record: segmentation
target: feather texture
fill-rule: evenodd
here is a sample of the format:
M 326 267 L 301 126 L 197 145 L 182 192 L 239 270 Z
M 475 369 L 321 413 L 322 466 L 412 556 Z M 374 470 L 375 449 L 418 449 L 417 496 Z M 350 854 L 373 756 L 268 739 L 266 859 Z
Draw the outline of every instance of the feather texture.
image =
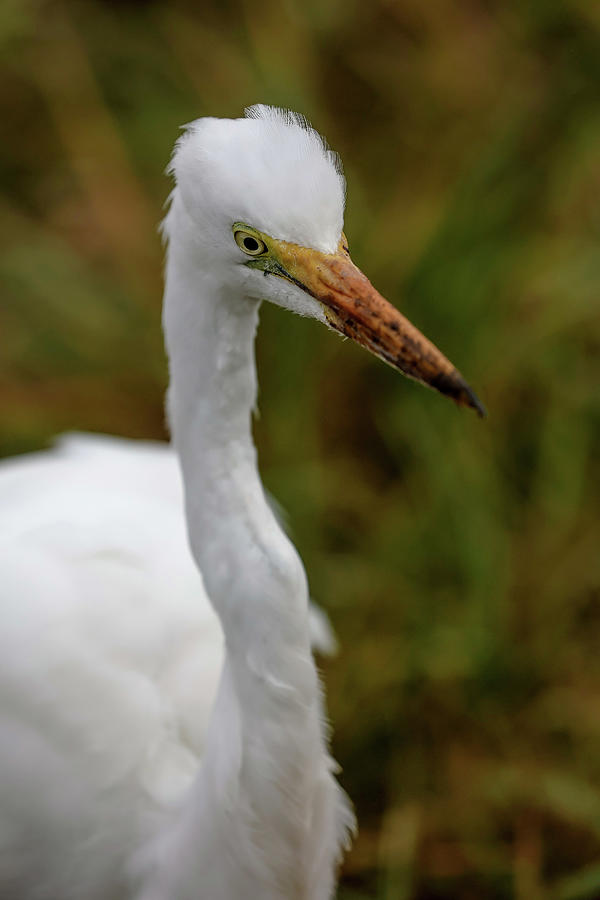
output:
M 192 785 L 202 758 L 208 722 L 216 694 L 223 658 L 222 631 L 187 545 L 180 472 L 174 452 L 168 445 L 80 434 L 62 437 L 52 451 L 12 459 L 0 464 L 0 559 L 2 610 L 0 675 L 0 896 L 37 900 L 129 896 L 138 857 L 172 817 Z M 335 638 L 324 612 L 310 608 L 312 644 L 322 653 L 335 652 Z
M 311 612 L 302 563 L 267 501 L 259 477 L 250 424 L 257 397 L 253 342 L 263 298 L 325 322 L 321 305 L 294 283 L 249 269 L 231 231 L 239 220 L 285 239 L 327 252 L 338 247 L 343 220 L 344 182 L 337 158 L 303 118 L 267 107 L 254 107 L 240 120 L 204 119 L 192 124 L 177 144 L 171 167 L 177 181 L 163 228 L 168 244 L 163 322 L 170 368 L 169 415 L 177 457 L 166 447 L 82 436 L 63 439 L 54 451 L 3 464 L 0 470 L 0 593 L 0 896 L 16 900 L 234 900 L 330 900 L 335 889 L 337 864 L 354 820 L 328 752 L 320 686 L 310 648 L 311 634 L 327 644 L 326 619 Z

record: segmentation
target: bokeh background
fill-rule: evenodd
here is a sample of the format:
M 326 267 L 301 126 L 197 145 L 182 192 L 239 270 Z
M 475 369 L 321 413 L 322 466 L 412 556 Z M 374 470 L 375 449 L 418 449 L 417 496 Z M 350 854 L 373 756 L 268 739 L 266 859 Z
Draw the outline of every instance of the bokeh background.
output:
M 323 666 L 342 781 L 355 802 L 362 829 L 343 872 L 339 898 L 395 900 L 571 900 L 600 897 L 600 252 L 600 5 L 590 0 L 230 0 L 199 3 L 161 0 L 2 0 L 0 7 L 0 233 L 0 453 L 8 455 L 48 446 L 59 431 L 81 429 L 164 440 L 165 363 L 160 332 L 161 250 L 156 228 L 169 187 L 163 171 L 180 125 L 200 115 L 238 116 L 246 104 L 262 101 L 302 110 L 343 156 L 348 182 L 347 232 L 354 258 L 375 284 L 444 350 L 477 389 L 491 414 L 485 422 L 412 383 L 317 325 L 265 308 L 258 343 L 262 415 L 255 428 L 266 485 L 290 513 L 294 537 L 307 566 L 313 595 L 328 611 L 340 638 L 341 655 Z

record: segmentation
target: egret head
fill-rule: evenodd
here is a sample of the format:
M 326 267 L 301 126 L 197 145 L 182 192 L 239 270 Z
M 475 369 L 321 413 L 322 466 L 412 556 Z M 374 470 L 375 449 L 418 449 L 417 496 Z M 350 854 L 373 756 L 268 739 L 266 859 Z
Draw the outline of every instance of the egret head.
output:
M 313 317 L 353 340 L 408 376 L 430 386 L 483 414 L 483 407 L 464 379 L 438 349 L 372 287 L 369 281 L 351 261 L 343 228 L 345 183 L 339 158 L 300 115 L 270 107 L 256 106 L 246 110 L 246 118 L 234 120 L 203 118 L 190 125 L 176 147 L 172 163 L 179 198 L 192 228 L 194 249 L 204 268 L 211 269 L 223 287 L 251 300 L 268 300 L 302 315 Z

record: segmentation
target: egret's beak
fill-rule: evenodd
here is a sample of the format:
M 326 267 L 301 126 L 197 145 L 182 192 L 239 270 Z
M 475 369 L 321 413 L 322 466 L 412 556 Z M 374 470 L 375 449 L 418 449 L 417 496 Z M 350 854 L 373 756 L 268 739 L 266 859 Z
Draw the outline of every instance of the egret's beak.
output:
M 459 372 L 439 350 L 393 306 L 378 293 L 366 277 L 351 261 L 344 235 L 336 253 L 328 254 L 281 241 L 274 242 L 273 253 L 282 268 L 273 274 L 280 274 L 299 286 L 322 304 L 331 327 L 353 340 L 404 374 L 429 386 L 454 399 L 457 404 L 472 407 L 481 416 L 485 416 L 485 408 Z

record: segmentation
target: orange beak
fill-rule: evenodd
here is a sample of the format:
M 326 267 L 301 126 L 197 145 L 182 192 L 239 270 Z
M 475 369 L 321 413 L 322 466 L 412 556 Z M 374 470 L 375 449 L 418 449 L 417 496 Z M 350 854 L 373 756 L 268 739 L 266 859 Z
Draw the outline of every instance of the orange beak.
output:
M 486 414 L 484 407 L 460 373 L 434 345 L 393 306 L 378 293 L 366 277 L 351 261 L 344 235 L 335 254 L 329 254 L 281 241 L 270 240 L 279 270 L 274 272 L 296 284 L 322 304 L 330 327 L 353 340 L 407 376 L 433 388 L 450 397 L 458 404 L 471 407 L 482 417 Z

